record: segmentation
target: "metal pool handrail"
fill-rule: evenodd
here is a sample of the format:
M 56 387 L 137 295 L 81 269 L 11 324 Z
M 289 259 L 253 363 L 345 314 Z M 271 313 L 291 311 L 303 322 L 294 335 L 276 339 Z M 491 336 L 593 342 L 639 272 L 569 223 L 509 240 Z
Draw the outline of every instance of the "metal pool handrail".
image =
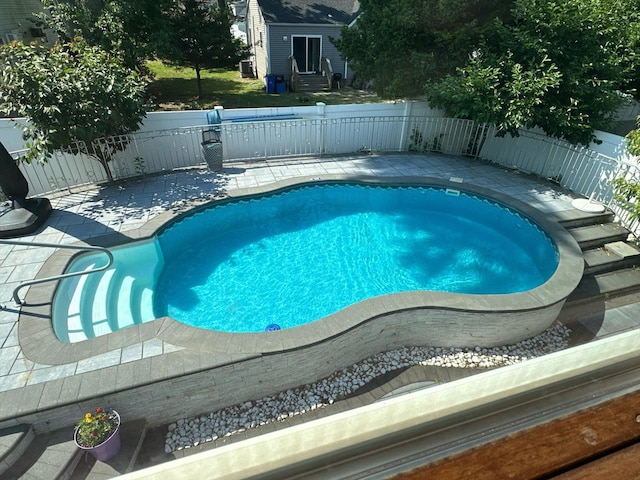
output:
M 50 243 L 36 242 L 28 242 L 13 240 L 0 239 L 0 244 L 31 246 L 51 248 L 72 249 L 82 251 L 97 251 L 105 253 L 108 258 L 108 262 L 103 266 L 79 272 L 74 272 L 63 274 L 37 279 L 25 281 L 16 287 L 13 292 L 13 298 L 16 305 L 24 305 L 18 294 L 20 290 L 28 286 L 83 275 L 101 271 L 108 269 L 113 263 L 114 259 L 111 251 L 104 247 L 96 246 L 63 245 Z

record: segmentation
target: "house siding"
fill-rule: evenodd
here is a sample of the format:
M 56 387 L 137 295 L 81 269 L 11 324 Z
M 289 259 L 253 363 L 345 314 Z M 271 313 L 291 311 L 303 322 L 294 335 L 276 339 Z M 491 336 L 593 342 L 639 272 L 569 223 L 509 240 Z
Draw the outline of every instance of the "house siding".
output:
M 32 13 L 43 11 L 43 4 L 37 0 L 17 0 L 0 2 L 0 43 L 6 43 L 15 40 L 27 43 L 33 41 L 38 41 L 49 45 L 53 43 L 56 37 L 54 32 L 47 29 L 44 31 L 45 37 L 33 36 L 31 28 L 35 27 L 35 19 Z
M 325 26 L 319 25 L 298 24 L 284 25 L 270 24 L 268 30 L 269 34 L 270 54 L 271 61 L 269 73 L 289 76 L 289 66 L 288 59 L 292 54 L 292 36 L 318 36 L 322 38 L 321 43 L 321 56 L 325 56 L 330 59 L 334 72 L 338 72 L 344 74 L 344 67 L 345 63 L 339 52 L 330 40 L 330 37 L 336 38 L 340 36 L 341 30 L 341 26 L 337 25 L 329 25 Z M 287 38 L 286 42 L 283 37 Z
M 251 59 L 253 63 L 254 73 L 259 79 L 268 73 L 267 46 L 267 32 L 266 25 L 261 13 L 257 0 L 248 0 L 246 16 L 247 26 L 247 42 L 252 52 Z M 262 35 L 262 43 L 259 42 Z

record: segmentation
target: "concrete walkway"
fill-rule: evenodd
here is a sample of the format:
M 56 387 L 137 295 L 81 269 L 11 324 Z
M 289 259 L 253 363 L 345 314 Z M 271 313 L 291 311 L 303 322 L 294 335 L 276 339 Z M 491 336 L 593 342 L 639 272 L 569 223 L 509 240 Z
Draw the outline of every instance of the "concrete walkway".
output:
M 551 183 L 538 181 L 529 176 L 470 159 L 430 154 L 399 154 L 395 155 L 361 155 L 322 159 L 298 159 L 227 165 L 222 172 L 211 172 L 205 169 L 192 169 L 152 176 L 115 185 L 61 193 L 50 197 L 54 210 L 42 231 L 21 240 L 68 244 L 110 234 L 126 235 L 127 231 L 138 229 L 162 212 L 174 210 L 239 189 L 264 185 L 288 178 L 331 173 L 389 177 L 402 176 L 426 176 L 460 181 L 495 190 L 514 197 L 548 213 L 571 209 L 572 196 Z M 35 362 L 24 353 L 19 340 L 19 308 L 14 306 L 11 296 L 14 288 L 22 281 L 33 279 L 53 252 L 44 248 L 0 245 L 0 303 L 6 307 L 0 311 L 0 427 L 13 425 L 18 417 L 47 409 L 58 404 L 71 404 L 97 394 L 104 395 L 114 386 L 98 384 L 93 376 L 86 374 L 110 367 L 133 366 L 140 360 L 157 358 L 177 352 L 179 348 L 156 339 L 144 341 L 121 348 L 115 347 L 79 361 L 58 365 Z M 581 315 L 578 330 L 585 338 L 611 334 L 637 327 L 640 311 L 636 303 L 609 310 Z M 132 368 L 117 370 L 128 386 L 149 382 L 143 369 Z M 203 358 L 199 364 L 179 366 L 185 370 L 208 367 L 208 360 Z M 176 375 L 176 370 L 166 369 L 157 375 Z M 78 407 L 79 419 L 83 410 Z

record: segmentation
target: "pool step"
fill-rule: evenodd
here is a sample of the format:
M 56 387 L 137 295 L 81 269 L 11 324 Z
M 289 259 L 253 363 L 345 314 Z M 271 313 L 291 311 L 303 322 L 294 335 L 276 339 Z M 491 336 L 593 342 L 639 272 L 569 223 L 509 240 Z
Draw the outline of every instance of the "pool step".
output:
M 21 424 L 0 430 L 0 478 L 9 478 L 5 473 L 12 468 L 19 459 L 27 450 L 35 437 L 35 433 L 31 425 Z
M 567 299 L 567 305 L 583 303 L 599 299 L 608 299 L 640 291 L 640 269 L 633 267 L 619 270 L 602 273 L 585 275 L 577 287 Z
M 574 237 L 582 249 L 585 250 L 592 248 L 599 247 L 607 243 L 627 240 L 629 235 L 629 231 L 621 225 L 614 223 L 608 223 L 604 224 L 599 224 L 570 228 L 568 230 L 570 234 Z
M 16 458 L 7 470 L 3 472 L 0 478 L 29 480 L 52 479 L 50 480 L 69 479 L 80 462 L 83 453 L 72 440 L 73 428 L 68 429 L 62 429 L 52 433 L 38 435 L 34 435 L 28 444 L 28 448 L 17 454 L 18 450 L 13 450 L 12 454 Z
M 576 240 L 582 249 L 585 263 L 583 277 L 577 287 L 567 299 L 567 304 L 578 304 L 602 298 L 610 298 L 634 292 L 640 291 L 640 249 L 630 241 L 630 231 L 618 224 L 611 222 L 613 215 L 609 210 L 599 214 L 588 213 L 574 210 L 559 213 L 559 221 Z
M 609 210 L 599 213 L 585 212 L 575 209 L 569 209 L 551 213 L 549 215 L 553 217 L 567 229 L 578 227 L 610 223 L 614 222 L 615 216 L 613 212 Z
M 56 332 L 61 339 L 76 342 L 102 335 L 133 325 L 143 323 L 156 318 L 153 312 L 153 288 L 158 269 L 162 267 L 162 257 L 155 242 L 146 242 L 135 246 L 129 246 L 129 250 L 113 249 L 114 265 L 104 271 L 91 273 L 61 282 L 54 300 L 54 323 Z M 78 260 L 73 267 L 75 271 L 91 269 L 103 264 L 98 261 L 95 253 Z
M 608 243 L 600 247 L 588 250 L 583 253 L 585 261 L 585 274 L 593 274 L 606 272 L 635 266 L 640 264 L 640 249 L 634 245 L 626 242 L 618 241 L 619 242 Z
M 0 430 L 0 448 L 7 444 L 6 454 L 0 457 L 0 478 L 28 480 L 99 480 L 117 477 L 132 470 L 144 440 L 146 432 L 146 420 L 124 421 L 120 429 L 121 447 L 116 456 L 106 462 L 96 461 L 94 457 L 78 448 L 73 441 L 73 426 L 48 433 L 36 435 L 30 426 L 22 425 L 20 432 L 15 428 Z M 23 435 L 20 441 L 16 441 L 18 432 Z M 10 457 L 10 463 L 4 460 Z M 7 467 L 3 469 L 5 462 Z

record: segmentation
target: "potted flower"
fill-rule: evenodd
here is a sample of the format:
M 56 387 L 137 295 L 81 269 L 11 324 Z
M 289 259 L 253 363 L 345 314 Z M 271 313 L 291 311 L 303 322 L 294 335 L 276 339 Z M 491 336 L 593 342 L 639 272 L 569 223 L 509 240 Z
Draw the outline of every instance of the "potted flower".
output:
M 105 461 L 117 454 L 120 448 L 120 439 L 119 432 L 121 420 L 118 412 L 112 409 L 99 407 L 95 409 L 95 413 L 88 413 L 80 420 L 76 426 L 74 434 L 74 441 L 79 448 L 88 451 L 98 460 Z

